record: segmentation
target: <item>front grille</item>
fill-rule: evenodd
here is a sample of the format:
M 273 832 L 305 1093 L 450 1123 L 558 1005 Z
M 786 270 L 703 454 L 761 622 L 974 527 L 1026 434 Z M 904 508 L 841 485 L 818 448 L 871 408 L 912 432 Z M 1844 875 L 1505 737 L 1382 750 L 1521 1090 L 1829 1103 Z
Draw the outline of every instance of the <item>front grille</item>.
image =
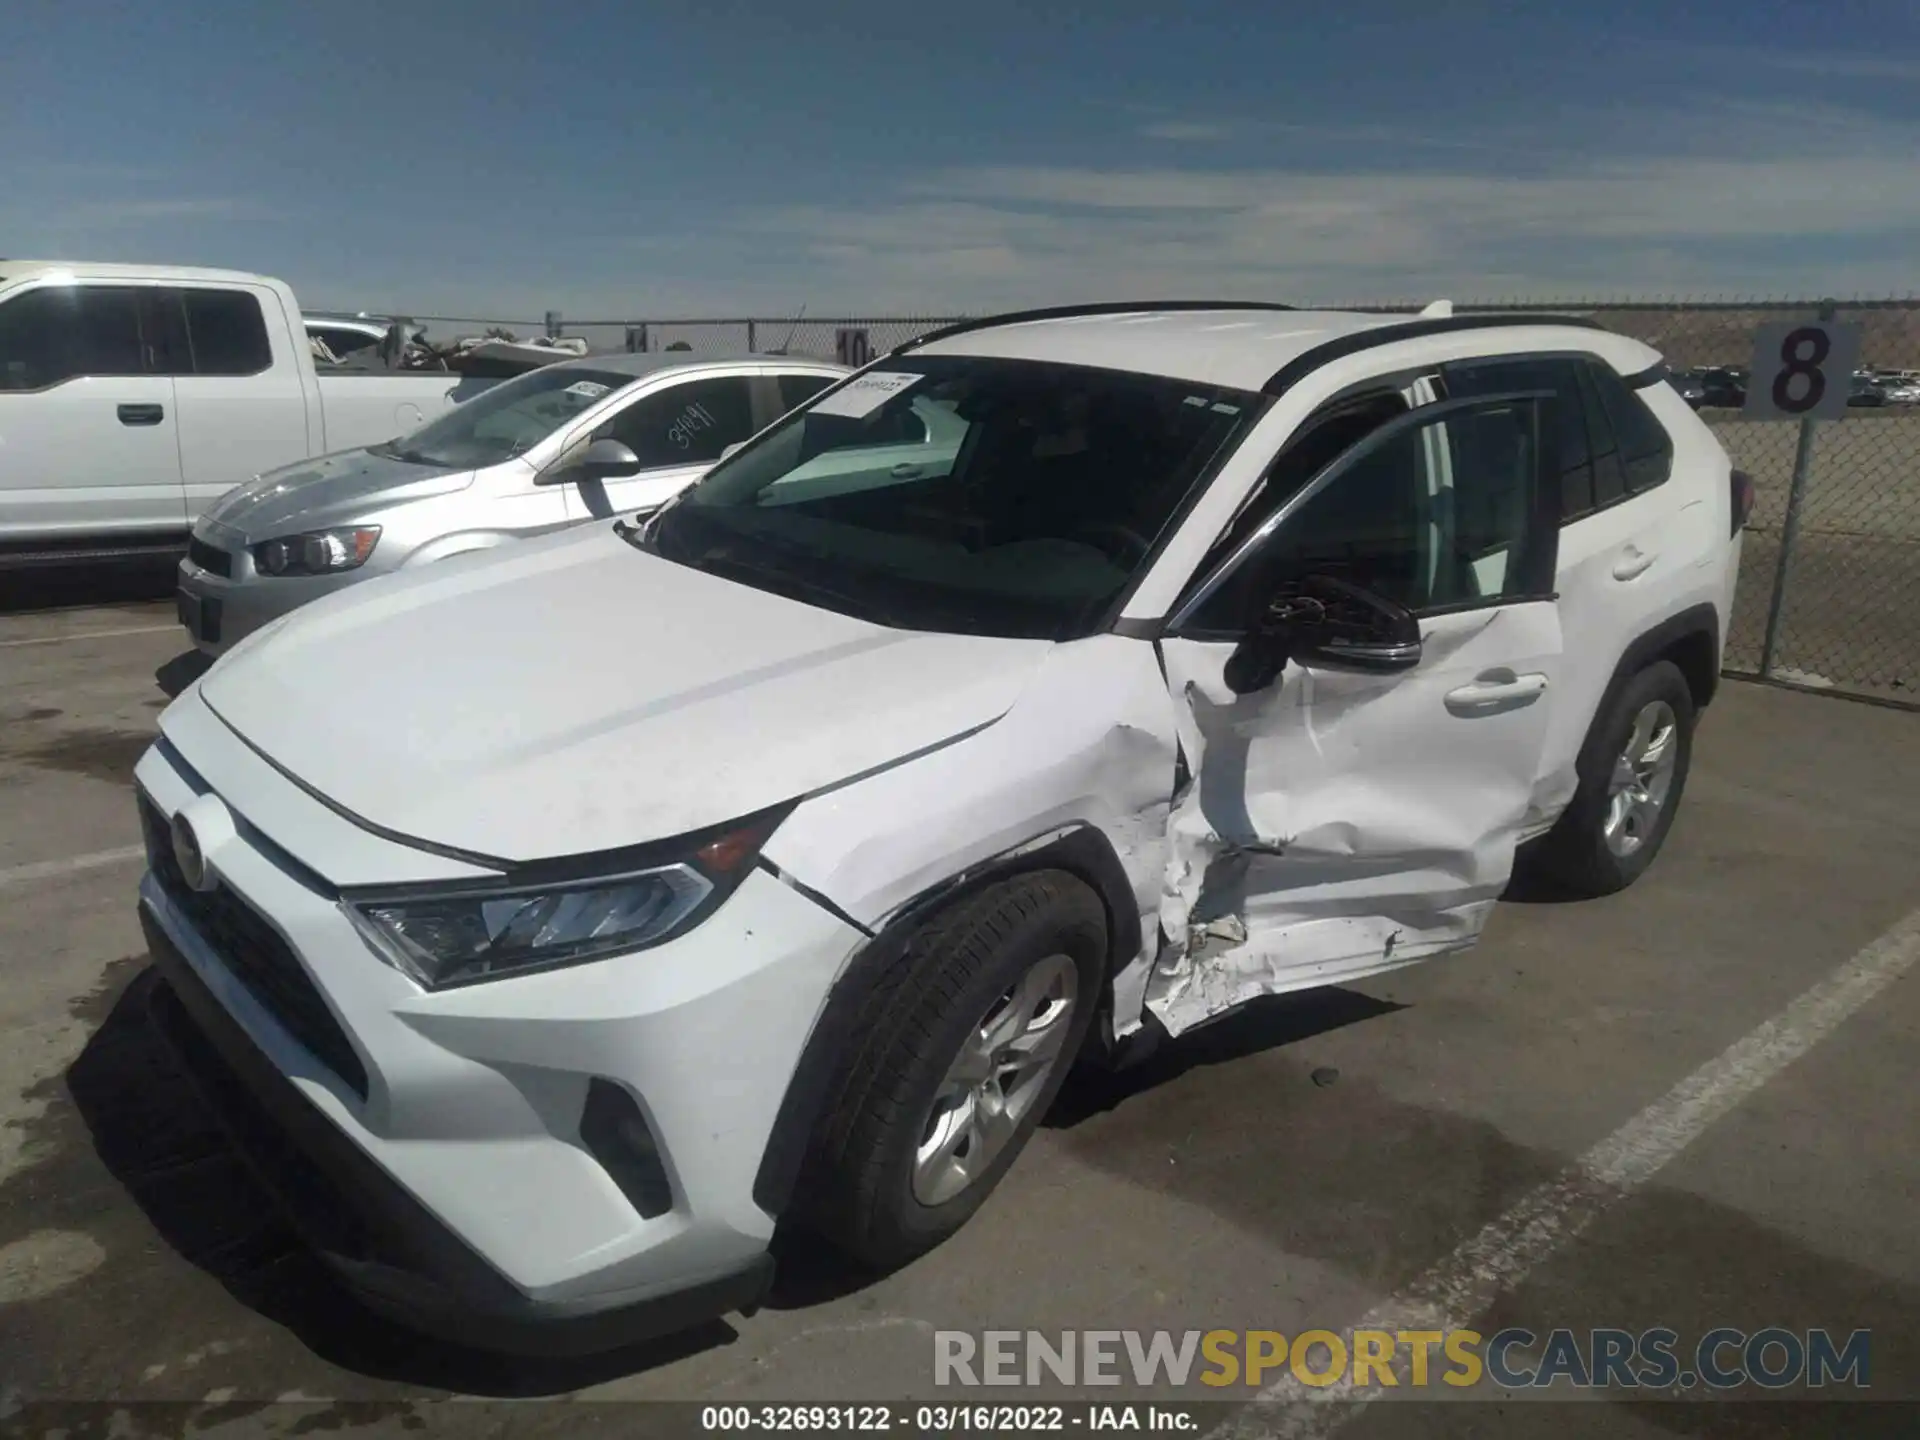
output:
M 217 548 L 195 536 L 189 539 L 188 556 L 192 563 L 207 571 L 225 578 L 231 578 L 232 573 L 233 557 L 231 553 Z
M 365 1068 L 333 1013 L 284 938 L 259 913 L 224 885 L 206 893 L 190 888 L 175 859 L 168 822 L 143 794 L 139 806 L 150 867 L 158 883 L 236 978 L 304 1046 L 364 1100 L 370 1088 Z

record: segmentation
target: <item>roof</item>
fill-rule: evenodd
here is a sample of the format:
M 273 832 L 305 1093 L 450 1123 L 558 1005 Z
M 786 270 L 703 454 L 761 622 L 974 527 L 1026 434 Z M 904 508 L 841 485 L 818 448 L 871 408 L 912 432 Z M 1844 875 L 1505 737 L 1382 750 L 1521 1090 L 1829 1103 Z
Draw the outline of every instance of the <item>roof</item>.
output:
M 123 278 L 186 282 L 276 284 L 281 283 L 258 273 L 216 269 L 153 264 L 130 264 L 73 260 L 0 259 L 0 277 L 10 284 L 40 277 L 49 271 L 64 271 L 78 277 L 114 279 Z
M 1216 309 L 1151 309 L 1027 319 L 996 326 L 990 321 L 912 349 L 914 354 L 959 355 L 1038 360 L 1125 370 L 1257 392 L 1290 364 L 1320 346 L 1372 330 L 1407 327 L 1416 317 L 1335 311 L 1239 309 L 1224 305 Z M 1480 322 L 1468 317 L 1419 321 L 1423 326 L 1458 328 L 1485 323 L 1506 327 L 1578 325 L 1555 316 L 1514 316 Z M 1618 348 L 1620 338 L 1599 330 L 1588 333 L 1596 349 Z

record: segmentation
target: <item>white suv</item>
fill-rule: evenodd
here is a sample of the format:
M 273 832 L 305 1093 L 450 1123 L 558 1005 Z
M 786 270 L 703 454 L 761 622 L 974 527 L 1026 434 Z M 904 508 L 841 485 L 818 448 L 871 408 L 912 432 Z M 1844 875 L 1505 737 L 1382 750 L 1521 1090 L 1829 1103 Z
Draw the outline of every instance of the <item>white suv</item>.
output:
M 494 1349 L 591 1350 L 759 1302 L 777 1223 L 803 1224 L 872 1266 L 897 1265 L 956 1230 L 1000 1180 L 1075 1060 L 1114 1064 L 1260 996 L 1352 980 L 1472 945 L 1528 840 L 1541 866 L 1587 894 L 1622 888 L 1651 863 L 1680 803 L 1696 714 L 1714 693 L 1750 489 L 1644 345 L 1574 319 L 1520 315 L 1407 319 L 1217 304 L 1076 307 L 956 325 L 901 348 L 760 434 L 642 526 L 603 524 L 320 600 L 244 641 L 169 708 L 137 774 L 150 851 L 141 909 L 160 974 L 153 1013 L 315 1246 L 373 1306 Z M 902 435 L 942 435 L 931 464 L 899 461 Z

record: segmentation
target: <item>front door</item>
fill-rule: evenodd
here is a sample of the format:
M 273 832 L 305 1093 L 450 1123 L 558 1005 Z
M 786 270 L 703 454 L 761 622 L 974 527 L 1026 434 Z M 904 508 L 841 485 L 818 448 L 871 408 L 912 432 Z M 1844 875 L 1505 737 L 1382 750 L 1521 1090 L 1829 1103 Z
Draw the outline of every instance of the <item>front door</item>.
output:
M 1543 489 L 1539 401 L 1522 397 L 1428 405 L 1387 421 L 1291 495 L 1189 594 L 1160 644 L 1190 782 L 1175 800 L 1161 918 L 1168 945 L 1146 1003 L 1174 1034 L 1258 995 L 1342 982 L 1473 943 L 1508 880 L 1554 700 L 1562 647 L 1553 590 L 1554 498 Z M 1290 662 L 1266 688 L 1239 695 L 1227 684 L 1229 658 L 1269 604 L 1308 576 L 1333 576 L 1410 612 L 1421 636 L 1416 659 L 1389 670 L 1321 656 Z

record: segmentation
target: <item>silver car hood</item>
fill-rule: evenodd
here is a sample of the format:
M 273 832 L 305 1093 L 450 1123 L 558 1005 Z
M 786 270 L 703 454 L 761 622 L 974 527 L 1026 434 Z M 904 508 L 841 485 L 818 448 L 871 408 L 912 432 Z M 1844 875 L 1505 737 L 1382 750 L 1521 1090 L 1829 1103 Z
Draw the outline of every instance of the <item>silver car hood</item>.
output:
M 248 544 L 294 532 L 356 522 L 374 509 L 460 490 L 472 483 L 474 470 L 412 463 L 364 449 L 340 452 L 269 471 L 221 497 L 204 513 L 208 528 L 216 527 Z

